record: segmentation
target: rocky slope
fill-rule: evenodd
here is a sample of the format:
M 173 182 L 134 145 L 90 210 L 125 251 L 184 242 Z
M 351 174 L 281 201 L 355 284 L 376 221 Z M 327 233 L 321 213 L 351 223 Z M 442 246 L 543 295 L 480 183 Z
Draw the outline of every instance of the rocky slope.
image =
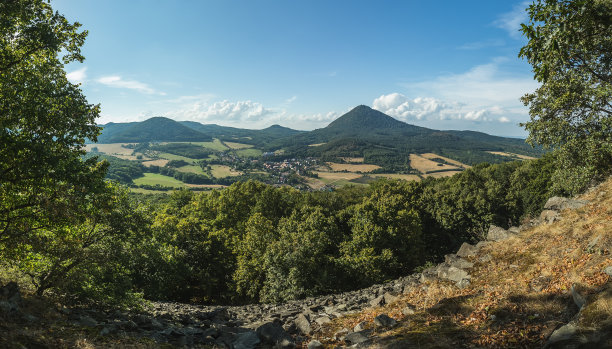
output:
M 289 348 L 352 347 L 377 348 L 442 347 L 612 347 L 612 257 L 612 178 L 578 199 L 550 198 L 541 216 L 507 230 L 492 226 L 486 240 L 475 245 L 465 244 L 455 254 L 447 255 L 444 262 L 418 273 L 383 284 L 356 291 L 307 299 L 281 304 L 258 304 L 243 306 L 204 306 L 155 302 L 141 312 L 104 311 L 43 305 L 40 300 L 22 297 L 15 283 L 0 287 L 0 347 L 157 347 L 161 345 L 195 347 L 244 348 L 271 347 Z

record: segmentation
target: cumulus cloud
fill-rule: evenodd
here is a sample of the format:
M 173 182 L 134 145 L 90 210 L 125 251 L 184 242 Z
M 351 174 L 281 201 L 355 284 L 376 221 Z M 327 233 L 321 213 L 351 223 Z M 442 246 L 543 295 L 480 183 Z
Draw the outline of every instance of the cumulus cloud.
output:
M 66 78 L 71 82 L 76 84 L 77 83 L 83 83 L 88 75 L 86 73 L 87 67 L 83 67 L 83 68 L 70 72 L 66 74 Z
M 224 100 L 211 103 L 205 100 L 194 102 L 185 106 L 179 110 L 165 113 L 178 119 L 209 122 L 214 121 L 223 121 L 227 122 L 244 121 L 252 122 L 261 120 L 267 115 L 272 114 L 271 110 L 266 108 L 260 103 L 254 102 L 249 100 L 245 101 L 239 101 L 233 102 L 228 100 Z
M 406 120 L 420 120 L 432 116 L 440 117 L 446 111 L 457 107 L 457 104 L 449 103 L 434 98 L 424 97 L 426 98 L 419 97 L 411 99 L 404 95 L 399 93 L 392 93 L 387 95 L 383 95 L 375 99 L 372 104 L 372 107 L 386 114 Z
M 499 28 L 506 30 L 511 37 L 515 39 L 520 39 L 522 35 L 520 31 L 521 25 L 519 24 L 528 22 L 528 15 L 525 10 L 530 3 L 530 1 L 523 1 L 522 3 L 515 5 L 512 11 L 503 14 L 497 19 L 492 23 Z
M 165 95 L 165 92 L 160 92 L 152 88 L 145 83 L 134 80 L 126 80 L 119 76 L 114 75 L 112 76 L 108 76 L 102 77 L 96 80 L 98 82 L 104 85 L 115 88 L 122 88 L 134 90 L 146 94 L 154 94 Z

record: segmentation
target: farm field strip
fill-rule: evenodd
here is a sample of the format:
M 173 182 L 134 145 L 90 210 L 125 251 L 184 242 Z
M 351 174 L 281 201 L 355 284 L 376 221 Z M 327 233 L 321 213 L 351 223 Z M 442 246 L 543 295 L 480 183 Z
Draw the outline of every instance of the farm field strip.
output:
M 512 158 L 518 158 L 524 160 L 532 160 L 537 158 L 529 156 L 519 154 L 506 152 L 492 151 L 488 151 L 488 153 L 496 155 L 504 156 Z
M 223 165 L 212 165 L 211 168 L 211 172 L 214 178 L 222 178 L 234 176 L 238 176 L 242 174 L 242 172 L 232 170 L 229 166 Z
M 339 180 L 343 179 L 346 180 L 350 180 L 362 177 L 363 175 L 358 173 L 346 172 L 327 172 L 315 171 L 314 173 L 318 175 L 321 180 Z
M 431 171 L 448 170 L 457 170 L 459 171 L 463 169 L 456 166 L 439 163 L 435 161 L 430 160 L 426 158 L 416 154 L 410 154 L 410 165 L 412 168 L 417 170 L 423 174 L 426 174 Z
M 134 180 L 135 185 L 151 185 L 153 186 L 157 185 L 177 188 L 186 187 L 185 183 L 182 182 L 172 177 L 154 173 L 144 173 L 144 177 L 141 177 Z
M 193 173 L 203 175 L 205 175 L 205 173 L 200 166 L 196 165 L 188 165 L 184 166 L 176 168 L 176 170 L 181 171 L 179 172 Z
M 328 162 L 327 165 L 334 171 L 338 171 L 359 172 L 363 172 L 367 173 L 375 170 L 381 168 L 381 167 L 377 165 L 367 164 L 342 164 L 338 163 Z
M 166 165 L 169 161 L 170 160 L 164 159 L 159 159 L 155 160 L 151 160 L 142 162 L 142 165 L 148 167 L 153 166 L 157 166 L 162 167 Z
M 421 179 L 422 178 L 417 175 L 413 174 L 404 174 L 384 173 L 379 173 L 375 174 L 369 174 L 369 176 L 377 178 L 401 179 L 403 180 L 410 181 L 420 181 Z
M 242 149 L 252 148 L 254 146 L 252 145 L 247 144 L 232 142 L 224 142 L 225 145 L 231 149 L 237 150 Z
M 451 164 L 455 165 L 459 167 L 467 168 L 471 168 L 471 166 L 467 165 L 455 160 L 442 156 L 432 153 L 424 153 L 419 155 L 427 159 L 433 159 L 438 158 L 442 159 Z

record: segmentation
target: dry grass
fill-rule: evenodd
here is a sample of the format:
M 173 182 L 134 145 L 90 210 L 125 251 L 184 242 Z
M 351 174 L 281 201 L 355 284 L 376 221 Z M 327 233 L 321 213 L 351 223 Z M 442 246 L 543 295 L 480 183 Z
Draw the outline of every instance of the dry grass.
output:
M 321 179 L 338 180 L 342 180 L 340 179 L 348 180 L 352 180 L 358 178 L 362 176 L 362 174 L 349 172 L 321 172 L 317 171 L 315 172 Z
M 98 152 L 113 156 L 119 158 L 127 160 L 137 160 L 137 155 L 141 155 L 143 160 L 147 160 L 148 158 L 142 154 L 133 154 L 133 149 L 124 148 L 123 146 L 131 143 L 112 143 L 110 144 L 86 144 L 85 147 L 86 151 L 90 152 L 93 148 L 97 148 Z
M 425 154 L 420 154 L 421 157 L 428 159 L 433 159 L 438 158 L 442 159 L 451 164 L 464 168 L 471 168 L 471 166 L 467 165 L 455 160 L 442 156 L 432 153 L 423 153 Z
M 445 171 L 443 172 L 437 172 L 424 175 L 424 177 L 431 177 L 435 178 L 448 177 L 452 176 L 458 173 L 460 173 L 463 171 Z
M 142 162 L 142 166 L 143 165 L 147 167 L 153 166 L 157 166 L 162 167 L 166 165 L 170 160 L 164 159 L 159 159 L 155 160 L 151 160 Z
M 383 173 L 379 173 L 377 174 L 371 174 L 368 176 L 376 177 L 381 178 L 379 177 L 394 179 L 400 179 L 408 181 L 420 181 L 421 179 L 418 175 L 408 174 L 403 174 Z
M 331 169 L 333 171 L 338 171 L 359 172 L 368 173 L 380 168 L 381 167 L 377 165 L 367 164 L 344 164 L 329 162 L 326 163 Z
M 528 160 L 537 159 L 534 157 L 528 156 L 519 154 L 506 152 L 492 151 L 488 151 L 488 153 L 496 155 L 504 156 L 508 157 L 521 159 L 524 160 Z
M 327 143 L 315 143 L 317 144 L 313 144 L 307 145 L 310 147 L 315 147 L 320 146 L 325 144 Z
M 334 320 L 325 330 L 321 338 L 329 337 L 340 328 L 352 328 L 361 321 L 371 321 L 376 315 L 384 313 L 401 322 L 391 331 L 377 333 L 381 344 L 391 342 L 401 348 L 403 340 L 421 347 L 453 348 L 458 347 L 493 347 L 498 348 L 541 347 L 554 329 L 570 320 L 577 311 L 569 291 L 573 285 L 587 300 L 587 306 L 581 314 L 580 322 L 588 326 L 606 321 L 612 322 L 612 287 L 609 277 L 602 270 L 612 264 L 611 250 L 612 239 L 612 177 L 607 182 L 583 197 L 591 202 L 581 209 L 563 212 L 561 220 L 552 224 L 538 226 L 523 232 L 517 237 L 485 246 L 472 261 L 476 264 L 470 272 L 473 284 L 462 290 L 447 282 L 436 279 L 412 288 L 396 303 Z M 416 307 L 416 314 L 405 316 L 400 312 L 407 303 Z M 482 263 L 479 258 L 489 254 L 493 260 Z M 331 346 L 342 343 L 327 340 L 326 344 Z
M 226 165 L 212 165 L 211 168 L 211 174 L 216 178 L 221 178 L 233 176 L 238 176 L 242 174 L 242 172 L 233 170 L 228 166 Z
M 417 170 L 423 174 L 426 174 L 431 171 L 450 170 L 456 170 L 461 171 L 461 168 L 453 165 L 443 164 L 426 158 L 420 155 L 414 154 L 410 154 L 410 165 L 412 168 Z

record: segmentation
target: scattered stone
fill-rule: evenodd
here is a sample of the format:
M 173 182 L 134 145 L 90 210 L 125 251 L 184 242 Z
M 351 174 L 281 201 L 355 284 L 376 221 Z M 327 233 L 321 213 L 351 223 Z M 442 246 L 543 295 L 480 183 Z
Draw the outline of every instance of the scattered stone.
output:
M 294 321 L 296 327 L 300 333 L 305 335 L 309 335 L 313 332 L 312 331 L 309 320 L 303 313 L 298 315 L 298 316 Z
M 573 324 L 569 323 L 559 328 L 552 333 L 547 342 L 546 347 L 548 347 L 555 343 L 568 340 L 572 338 L 578 331 L 578 328 Z
M 491 225 L 488 231 L 487 238 L 488 241 L 499 241 L 504 240 L 509 238 L 512 234 L 506 230 L 500 227 L 493 225 Z
M 369 340 L 368 336 L 370 332 L 365 330 L 363 331 L 349 333 L 344 337 L 344 341 L 351 345 L 354 344 L 359 344 L 365 342 Z
M 310 349 L 320 349 L 324 348 L 323 344 L 317 340 L 312 340 L 308 343 L 307 348 Z
M 353 328 L 354 333 L 355 332 L 359 332 L 365 330 L 368 324 L 368 322 L 367 321 L 363 321 L 359 323 Z
M 467 287 L 471 284 L 470 279 L 465 278 L 459 281 L 455 284 L 459 289 L 462 289 Z
M 388 292 L 385 292 L 383 295 L 384 300 L 384 304 L 390 304 L 397 301 L 400 298 L 396 295 Z
M 316 318 L 315 321 L 319 326 L 322 326 L 326 324 L 331 322 L 331 321 L 330 317 L 326 316 L 323 316 Z
M 260 343 L 260 339 L 255 331 L 250 331 L 237 334 L 232 344 L 234 349 L 254 349 Z
M 454 254 L 448 254 L 450 255 L 445 255 L 445 263 L 449 266 L 453 266 L 457 268 L 464 269 L 469 269 L 473 267 L 473 263 L 470 262 Z
M 491 261 L 492 260 L 492 256 L 489 254 L 485 254 L 487 255 L 482 256 L 478 259 L 479 261 L 479 262 L 483 263 L 487 263 Z
M 333 335 L 334 340 L 344 340 L 345 336 L 350 333 L 350 330 L 346 328 L 344 328 L 334 333 L 334 337 Z
M 451 266 L 449 267 L 445 267 L 441 268 L 438 272 L 438 277 L 442 279 L 445 279 L 456 282 L 459 282 L 464 279 L 471 279 L 471 276 L 464 270 Z
M 463 243 L 459 249 L 456 254 L 459 257 L 463 258 L 467 258 L 476 256 L 478 249 L 477 247 L 468 243 Z
M 295 344 L 293 340 L 289 334 L 285 331 L 279 323 L 275 322 L 269 322 L 262 325 L 257 328 L 256 332 L 262 342 L 268 344 L 281 348 L 294 348 Z
M 558 211 L 552 210 L 543 210 L 540 215 L 540 219 L 546 223 L 551 224 L 559 220 L 560 220 L 560 215 Z
M 515 234 L 515 235 L 520 233 L 521 229 L 519 227 L 513 226 L 508 229 L 508 230 L 510 233 Z
M 369 302 L 370 306 L 372 307 L 376 307 L 381 306 L 385 304 L 385 299 L 383 295 L 380 295 Z
M 374 320 L 375 325 L 386 328 L 390 328 L 395 326 L 396 324 L 397 326 L 397 321 L 385 314 L 381 314 L 377 316 L 376 316 Z
M 609 266 L 605 268 L 603 272 L 612 277 L 612 266 Z

